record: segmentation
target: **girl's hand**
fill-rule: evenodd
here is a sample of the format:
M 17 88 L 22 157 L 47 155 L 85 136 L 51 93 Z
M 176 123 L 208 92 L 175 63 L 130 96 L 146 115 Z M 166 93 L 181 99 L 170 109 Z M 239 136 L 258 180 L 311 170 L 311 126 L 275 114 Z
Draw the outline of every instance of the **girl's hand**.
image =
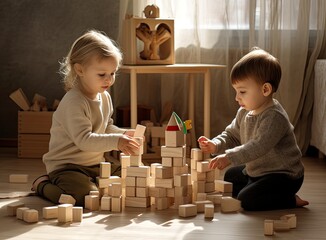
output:
M 222 170 L 231 164 L 230 160 L 227 158 L 225 154 L 221 154 L 223 155 L 220 155 L 212 159 L 211 160 L 209 164 L 209 168 L 212 169 L 219 168 L 217 169 Z
M 135 130 L 136 129 L 129 129 L 125 131 L 124 135 L 126 135 L 132 137 L 134 136 Z
M 201 149 L 203 153 L 211 153 L 209 154 L 217 152 L 217 147 L 215 143 L 209 139 L 204 136 L 200 136 L 198 140 L 199 146 Z
M 130 137 L 126 135 L 124 135 L 119 139 L 118 144 L 118 149 L 123 152 L 123 153 L 127 155 L 131 155 L 135 154 L 138 150 L 140 146 L 140 145 L 137 141 Z

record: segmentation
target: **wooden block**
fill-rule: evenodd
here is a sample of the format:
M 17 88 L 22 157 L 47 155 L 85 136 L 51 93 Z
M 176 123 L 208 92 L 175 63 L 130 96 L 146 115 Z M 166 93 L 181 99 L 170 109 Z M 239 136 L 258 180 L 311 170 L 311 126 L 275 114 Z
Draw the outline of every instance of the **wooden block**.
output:
M 111 196 L 114 197 L 118 197 L 122 195 L 122 184 L 120 183 L 112 183 L 111 186 Z
M 203 154 L 200 148 L 192 148 L 191 151 L 191 159 L 194 159 L 195 161 L 199 161 L 203 160 Z
M 170 204 L 169 198 L 165 197 L 156 197 L 155 200 L 155 206 L 157 210 L 163 210 L 169 208 Z
M 213 182 L 206 182 L 205 185 L 205 192 L 207 193 L 211 192 L 214 192 L 215 188 L 215 183 Z
M 197 206 L 194 204 L 187 204 L 183 205 L 180 205 L 179 208 L 179 216 L 182 217 L 189 217 L 196 216 L 197 214 Z
M 184 174 L 180 175 L 174 175 L 174 186 L 178 186 L 178 187 L 191 185 L 191 175 L 189 174 Z
M 42 215 L 44 219 L 54 219 L 58 218 L 58 206 L 51 206 L 47 207 L 43 207 L 42 211 Z
M 12 203 L 7 206 L 7 215 L 10 216 L 16 216 L 16 212 L 18 208 L 23 207 L 26 205 L 22 202 L 19 201 L 17 202 Z
M 173 160 L 173 167 L 181 167 L 185 165 L 186 161 L 184 157 L 174 157 Z
M 73 218 L 73 205 L 71 204 L 62 204 L 58 206 L 58 222 L 62 223 L 71 222 L 72 222 Z
M 136 177 L 132 177 L 128 176 L 125 178 L 125 182 L 126 186 L 131 187 L 135 187 L 136 185 Z
M 199 193 L 204 193 L 205 191 L 205 186 L 206 182 L 204 181 L 193 181 L 192 183 L 194 191 L 196 194 Z
M 124 169 L 126 169 L 129 165 L 130 167 L 130 156 L 127 156 L 123 154 L 121 154 L 120 157 L 121 168 Z
M 111 175 L 111 163 L 109 162 L 101 162 L 100 165 L 100 178 L 109 178 Z
M 34 223 L 38 222 L 39 216 L 39 214 L 37 210 L 33 209 L 27 209 L 29 210 L 25 210 L 23 216 L 23 220 L 28 223 Z
M 145 187 L 149 186 L 149 178 L 139 177 L 137 177 L 136 180 L 136 186 L 139 187 Z
M 217 205 L 221 204 L 221 202 L 223 195 L 221 194 L 207 194 L 206 198 L 208 199 L 206 200 L 209 200 L 213 202 L 213 204 L 217 204 Z
M 166 196 L 170 198 L 174 198 L 175 196 L 175 189 L 173 188 L 166 188 L 166 193 L 167 195 Z
M 171 157 L 163 157 L 162 160 L 162 166 L 167 167 L 172 167 L 173 165 L 173 158 Z
M 164 179 L 173 178 L 173 168 L 169 167 L 157 166 L 155 169 L 155 177 L 157 178 Z
M 214 181 L 215 183 L 215 191 L 221 192 L 224 193 L 229 192 L 227 193 L 232 193 L 233 189 L 233 184 L 230 182 L 225 181 L 221 180 L 216 180 Z
M 180 167 L 173 167 L 173 175 L 177 175 L 186 174 L 188 173 L 188 166 L 186 163 L 184 166 Z
M 127 176 L 142 177 L 150 177 L 150 167 L 148 166 L 143 166 L 135 167 L 129 166 L 131 167 L 127 167 Z
M 133 137 L 134 140 L 140 145 L 138 149 L 138 151 L 137 149 L 133 155 L 137 156 L 138 155 L 142 155 L 144 152 L 144 142 L 143 137 Z
M 137 207 L 146 208 L 150 206 L 150 197 L 126 197 L 125 200 L 125 206 L 128 207 Z
M 151 170 L 150 171 L 151 176 L 155 178 L 155 171 L 156 167 L 161 166 L 163 165 L 159 163 L 152 163 L 150 166 Z
M 28 181 L 28 174 L 10 174 L 9 177 L 9 182 L 12 183 L 27 183 Z
M 83 207 L 74 206 L 72 210 L 73 210 L 73 217 L 72 221 L 75 222 L 82 222 L 83 216 Z
M 142 156 L 140 155 L 133 155 L 131 156 L 130 157 L 130 166 L 137 167 L 142 165 Z
M 180 205 L 191 204 L 192 200 L 191 202 L 191 196 L 189 199 L 189 196 L 183 196 L 181 197 L 175 197 L 174 200 L 174 208 L 176 208 L 177 209 Z
M 154 138 L 164 138 L 165 136 L 165 129 L 164 127 L 160 127 L 154 126 L 152 127 L 151 128 L 151 137 Z
M 194 181 L 206 181 L 206 173 L 204 172 L 199 172 L 193 169 L 191 169 L 191 180 Z
M 209 199 L 207 199 L 207 193 L 197 193 L 197 201 L 202 201 L 209 200 L 212 201 Z
M 221 211 L 225 213 L 230 212 L 236 212 L 240 210 L 241 208 L 241 202 L 238 200 L 231 197 L 225 197 L 223 196 L 221 200 Z
M 184 157 L 185 155 L 185 146 L 181 147 L 173 147 L 161 146 L 161 156 L 164 157 Z
M 204 213 L 205 211 L 205 205 L 208 204 L 212 204 L 212 202 L 208 200 L 203 200 L 205 201 L 195 201 L 194 204 L 196 204 L 197 208 L 197 213 Z
M 197 163 L 196 170 L 199 172 L 206 172 L 210 171 L 209 165 L 209 161 L 198 161 Z
M 111 211 L 114 212 L 121 212 L 122 210 L 122 198 L 121 196 L 119 197 L 112 197 L 111 200 Z
M 289 225 L 291 229 L 296 228 L 297 223 L 297 219 L 295 214 L 288 214 L 280 217 L 281 220 L 285 220 L 288 221 Z
M 108 187 L 110 183 L 110 179 L 108 178 L 104 178 L 96 177 L 97 185 L 98 183 L 98 188 L 106 188 Z
M 149 197 L 149 188 L 147 187 L 136 187 L 136 197 Z
M 193 188 L 190 187 L 190 188 L 187 186 L 176 186 L 175 188 L 174 186 L 175 192 L 174 197 L 184 197 L 188 195 L 191 195 L 192 191 L 189 190 Z
M 99 197 L 95 195 L 86 195 L 85 198 L 85 208 L 92 211 L 97 211 L 99 208 Z
M 184 145 L 185 143 L 185 136 L 182 131 L 165 131 L 165 145 L 168 147 L 180 147 Z
M 136 187 L 134 186 L 127 186 L 125 189 L 125 193 L 126 197 L 135 197 L 136 195 Z
M 122 183 L 122 179 L 118 176 L 110 176 L 108 182 L 109 184 L 116 183 Z
M 89 195 L 93 195 L 100 196 L 100 192 L 96 190 L 92 190 L 94 191 L 90 191 L 89 194 Z
M 109 196 L 103 196 L 101 199 L 101 210 L 104 211 L 110 211 L 111 209 L 111 197 Z
M 153 187 L 149 187 L 149 196 L 157 198 L 162 198 L 167 196 L 167 192 L 166 188 Z
M 156 178 L 155 181 L 155 187 L 171 188 L 173 188 L 173 178 L 164 179 Z
M 134 137 L 143 137 L 145 133 L 146 129 L 146 126 L 141 125 L 137 124 L 136 129 L 135 127 Z
M 205 204 L 204 209 L 205 218 L 214 218 L 214 205 L 212 204 Z
M 264 220 L 264 235 L 269 236 L 275 235 L 274 234 L 274 221 L 272 220 Z
M 30 109 L 30 102 L 21 88 L 18 88 L 18 89 L 11 93 L 9 96 L 22 110 L 27 111 Z
M 61 194 L 59 199 L 59 203 L 62 204 L 68 203 L 74 205 L 75 205 L 76 201 L 71 195 L 65 194 Z
M 17 207 L 16 214 L 16 218 L 22 220 L 23 220 L 24 211 L 29 210 L 29 208 L 27 207 L 19 207 L 18 209 Z
M 286 220 L 274 220 L 274 231 L 286 231 L 290 230 L 290 223 Z
M 205 173 L 206 175 L 206 181 L 209 182 L 213 182 L 218 179 L 216 177 L 216 173 L 215 169 L 211 170 L 210 170 Z

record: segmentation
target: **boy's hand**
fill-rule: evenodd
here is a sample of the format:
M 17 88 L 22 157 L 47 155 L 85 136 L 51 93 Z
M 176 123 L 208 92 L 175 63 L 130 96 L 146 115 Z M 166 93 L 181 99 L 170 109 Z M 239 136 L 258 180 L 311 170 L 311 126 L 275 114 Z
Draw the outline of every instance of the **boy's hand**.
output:
M 209 139 L 203 136 L 200 136 L 198 140 L 199 146 L 201 149 L 203 153 L 211 153 L 209 154 L 217 152 L 217 147 L 215 143 Z
M 136 153 L 140 146 L 140 144 L 132 138 L 126 135 L 124 135 L 119 139 L 118 144 L 118 149 L 124 153 L 124 154 L 128 155 L 132 155 Z
M 212 159 L 211 160 L 209 164 L 209 168 L 212 169 L 219 168 L 217 169 L 221 170 L 225 168 L 231 164 L 230 160 L 227 158 L 225 154 L 221 154 L 223 155 L 220 155 Z

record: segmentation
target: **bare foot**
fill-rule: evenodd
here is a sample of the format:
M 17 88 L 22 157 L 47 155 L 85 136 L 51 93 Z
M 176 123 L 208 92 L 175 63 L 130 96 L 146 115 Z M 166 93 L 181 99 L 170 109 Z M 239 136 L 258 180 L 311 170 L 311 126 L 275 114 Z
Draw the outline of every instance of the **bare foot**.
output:
M 300 198 L 297 194 L 295 197 L 296 197 L 296 206 L 298 207 L 302 207 L 310 204 L 309 203 L 309 202 Z

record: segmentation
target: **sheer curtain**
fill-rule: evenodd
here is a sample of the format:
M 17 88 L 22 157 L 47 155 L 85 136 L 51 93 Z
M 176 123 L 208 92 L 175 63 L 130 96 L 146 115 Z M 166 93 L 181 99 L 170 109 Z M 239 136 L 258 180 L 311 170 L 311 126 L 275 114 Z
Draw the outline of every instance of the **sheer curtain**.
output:
M 228 66 L 223 70 L 212 70 L 211 97 L 211 137 L 221 132 L 234 117 L 238 107 L 234 99 L 234 92 L 229 82 L 229 74 L 233 65 L 254 46 L 262 48 L 277 57 L 281 63 L 283 74 L 279 90 L 275 96 L 285 108 L 294 127 L 300 148 L 305 152 L 309 144 L 313 99 L 313 67 L 317 58 L 325 57 L 325 28 L 326 2 L 322 0 L 289 0 L 285 1 L 277 0 L 172 0 L 151 1 L 141 0 L 137 1 L 125 0 L 120 2 L 120 30 L 125 14 L 144 17 L 142 13 L 145 6 L 155 3 L 160 9 L 161 18 L 175 18 L 175 57 L 177 63 L 205 63 L 224 64 Z M 187 76 L 181 75 L 155 75 L 151 76 L 142 76 L 138 84 L 139 102 L 153 106 L 159 118 L 163 107 L 167 102 L 171 102 L 174 109 L 183 119 L 187 119 Z M 121 75 L 121 81 L 116 81 L 112 95 L 116 106 L 129 104 L 129 82 Z M 201 135 L 203 131 L 202 85 L 201 76 L 197 76 L 196 83 L 196 133 L 197 137 Z

